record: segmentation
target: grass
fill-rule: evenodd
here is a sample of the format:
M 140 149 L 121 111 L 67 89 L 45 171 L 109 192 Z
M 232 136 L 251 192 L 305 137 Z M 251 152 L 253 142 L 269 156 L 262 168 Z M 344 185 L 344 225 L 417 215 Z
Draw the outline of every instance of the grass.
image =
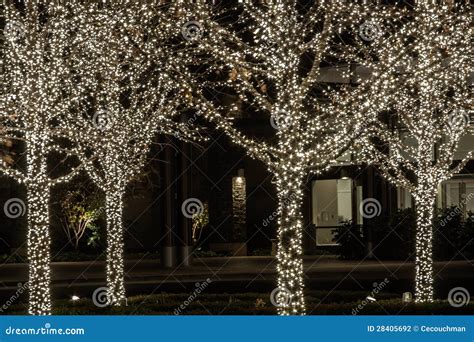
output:
M 183 305 L 189 298 L 190 294 L 175 294 L 164 293 L 147 296 L 145 295 L 129 297 L 127 301 L 127 306 L 119 307 L 108 307 L 100 308 L 95 306 L 91 299 L 86 298 L 73 302 L 69 300 L 55 300 L 53 312 L 54 315 L 174 315 L 177 309 L 183 306 L 179 314 L 184 315 L 273 315 L 277 313 L 276 309 L 271 303 L 269 293 L 219 294 L 202 293 L 187 305 Z M 355 314 L 362 315 L 405 315 L 409 314 L 418 315 L 457 315 L 474 314 L 474 303 L 460 308 L 452 308 L 446 300 L 427 304 L 402 303 L 399 294 L 387 293 L 379 294 L 376 302 L 362 305 L 367 293 L 362 291 L 335 291 L 331 293 L 320 291 L 311 291 L 306 298 L 308 314 L 313 315 L 351 315 Z M 26 309 L 24 305 L 18 304 L 8 308 L 3 314 L 18 315 L 26 314 Z M 363 306 L 362 309 L 356 310 L 359 305 Z

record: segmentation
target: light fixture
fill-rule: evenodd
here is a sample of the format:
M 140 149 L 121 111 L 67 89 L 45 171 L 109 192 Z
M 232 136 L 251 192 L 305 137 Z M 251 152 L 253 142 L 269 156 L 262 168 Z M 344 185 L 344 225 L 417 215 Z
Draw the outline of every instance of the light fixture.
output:
M 413 301 L 413 296 L 411 292 L 404 292 L 402 296 L 402 301 L 405 303 L 409 303 Z

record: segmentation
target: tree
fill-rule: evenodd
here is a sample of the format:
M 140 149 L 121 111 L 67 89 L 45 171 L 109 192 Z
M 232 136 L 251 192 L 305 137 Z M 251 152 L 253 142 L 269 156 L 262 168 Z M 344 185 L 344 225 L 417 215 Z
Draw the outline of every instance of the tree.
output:
M 69 243 L 77 250 L 80 242 L 88 230 L 94 230 L 94 224 L 100 216 L 102 209 L 99 204 L 97 196 L 94 197 L 90 195 L 88 196 L 84 194 L 79 190 L 74 190 L 66 193 L 60 202 L 60 205 L 62 213 L 62 223 L 63 229 L 67 237 Z
M 181 95 L 168 71 L 170 56 L 166 52 L 168 38 L 166 28 L 160 24 L 161 17 L 150 11 L 148 7 L 133 3 L 121 4 L 74 4 L 74 13 L 88 13 L 74 17 L 70 24 L 73 28 L 71 58 L 68 59 L 71 72 L 69 84 L 74 100 L 71 105 L 71 111 L 77 114 L 75 118 L 70 116 L 63 121 L 65 129 L 78 144 L 78 155 L 86 160 L 93 158 L 94 162 L 86 167 L 87 173 L 101 190 L 106 193 L 107 239 L 107 283 L 109 300 L 114 306 L 125 303 L 123 221 L 124 196 L 128 184 L 141 173 L 157 133 L 177 136 L 184 140 L 201 138 L 198 131 L 178 120 L 187 100 Z M 159 23 L 154 29 L 159 34 L 153 35 L 140 23 L 154 21 Z M 148 51 L 155 48 L 160 57 L 150 62 L 141 51 Z
M 197 4 L 197 9 L 190 11 L 182 18 L 184 39 L 192 49 L 186 63 L 202 66 L 182 72 L 181 87 L 189 90 L 198 113 L 223 130 L 236 144 L 245 148 L 251 156 L 263 162 L 274 176 L 278 195 L 278 262 L 279 314 L 305 314 L 302 253 L 303 222 L 302 213 L 303 189 L 308 176 L 326 171 L 343 155 L 359 136 L 376 108 L 371 108 L 364 113 L 346 111 L 345 105 L 351 102 L 364 102 L 364 83 L 354 91 L 349 84 L 351 73 L 349 54 L 341 53 L 341 45 L 349 44 L 340 36 L 342 32 L 358 36 L 360 21 L 373 12 L 375 6 L 323 1 L 304 6 L 295 1 L 281 2 L 245 2 L 234 7 Z M 265 114 L 276 131 L 272 142 L 250 137 L 236 126 L 231 115 L 240 109 L 257 117 Z M 321 82 L 322 74 L 329 69 L 336 71 L 342 69 L 343 84 L 333 85 Z M 380 20 L 392 17 L 394 10 L 382 8 L 375 13 Z M 224 106 L 220 94 L 227 94 L 235 98 L 231 105 Z M 352 52 L 358 47 L 352 44 Z
M 51 187 L 72 178 L 81 168 L 76 168 L 65 176 L 58 177 L 48 168 L 47 158 L 54 152 L 60 152 L 67 161 L 70 155 L 62 148 L 58 141 L 59 136 L 55 120 L 66 112 L 68 107 L 68 98 L 65 92 L 63 80 L 66 72 L 62 59 L 66 49 L 67 42 L 63 39 L 67 24 L 64 7 L 54 2 L 48 5 L 32 1 L 22 3 L 6 2 L 5 7 L 5 25 L 3 34 L 7 38 L 4 43 L 2 66 L 2 91 L 0 95 L 0 121 L 4 138 L 24 145 L 26 164 L 25 168 L 18 162 L 12 164 L 4 159 L 0 160 L 0 172 L 12 177 L 27 188 L 28 228 L 27 238 L 29 267 L 29 313 L 36 315 L 49 315 L 51 310 L 50 277 L 50 250 L 51 240 L 49 228 L 50 220 L 49 207 Z
M 439 185 L 461 170 L 469 159 L 473 157 L 472 151 L 459 162 L 454 159 L 461 137 L 468 132 L 468 111 L 473 102 L 470 98 L 469 76 L 472 72 L 472 63 L 470 53 L 472 32 L 470 7 L 466 5 L 436 5 L 426 1 L 418 1 L 406 24 L 389 38 L 378 43 L 372 48 L 368 48 L 368 52 L 377 56 L 377 62 L 361 61 L 370 70 L 384 80 L 384 86 L 378 89 L 388 100 L 385 110 L 392 114 L 389 120 L 379 120 L 373 133 L 377 137 L 369 154 L 369 161 L 378 166 L 388 180 L 401 187 L 408 189 L 413 196 L 416 204 L 417 223 L 416 236 L 416 274 L 415 296 L 417 302 L 431 302 L 433 298 L 433 257 L 432 248 L 434 208 Z

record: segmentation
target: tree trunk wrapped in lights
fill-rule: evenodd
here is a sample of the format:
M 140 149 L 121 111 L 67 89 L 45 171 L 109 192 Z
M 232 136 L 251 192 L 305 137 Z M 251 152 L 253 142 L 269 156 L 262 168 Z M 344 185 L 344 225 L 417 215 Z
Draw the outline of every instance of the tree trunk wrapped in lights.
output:
M 75 99 L 71 105 L 73 112 L 77 113 L 76 118 L 68 117 L 63 123 L 63 129 L 79 146 L 78 157 L 93 160 L 86 168 L 88 174 L 99 188 L 106 193 L 107 239 L 107 282 L 109 303 L 116 306 L 125 304 L 124 265 L 124 233 L 123 220 L 124 197 L 127 185 L 139 176 L 145 166 L 150 148 L 157 134 L 172 135 L 184 140 L 200 140 L 199 131 L 177 120 L 185 101 L 171 76 L 168 69 L 170 54 L 159 50 L 161 46 L 166 47 L 166 27 L 155 27 L 158 36 L 152 37 L 143 22 L 150 22 L 159 18 L 148 7 L 135 3 L 120 4 L 111 2 L 102 5 L 83 3 L 74 5 L 74 13 L 88 13 L 88 16 L 77 16 L 70 21 L 73 28 L 72 43 L 75 50 L 69 66 L 73 72 L 69 82 L 69 87 Z M 151 62 L 143 52 L 155 48 L 158 43 L 156 53 L 161 56 Z
M 50 188 L 56 184 L 70 180 L 81 168 L 74 170 L 66 176 L 53 178 L 48 167 L 47 159 L 52 152 L 66 153 L 66 158 L 70 157 L 69 151 L 57 144 L 56 138 L 60 137 L 57 127 L 56 120 L 66 112 L 69 104 L 67 94 L 63 92 L 64 86 L 63 81 L 67 74 L 63 61 L 67 43 L 64 39 L 64 34 L 68 29 L 64 8 L 59 2 L 41 5 L 34 1 L 28 1 L 23 8 L 15 2 L 8 1 L 4 6 L 5 22 L 3 33 L 5 38 L 2 48 L 2 87 L 0 95 L 0 112 L 1 134 L 15 144 L 19 142 L 24 144 L 26 159 L 26 169 L 18 159 L 11 165 L 4 160 L 0 160 L 0 172 L 12 177 L 25 186 L 27 191 L 28 229 L 27 239 L 29 268 L 29 313 L 35 315 L 46 315 L 51 313 L 50 273 L 50 251 L 51 239 L 49 230 L 50 220 L 49 208 Z
M 51 244 L 51 239 L 49 231 L 49 202 L 50 188 L 48 183 L 41 186 L 35 185 L 27 186 L 28 208 L 28 235 L 27 239 L 28 243 L 29 276 L 30 310 L 30 314 L 48 314 L 51 308 L 50 281 L 50 262 L 49 247 Z
M 426 1 L 418 1 L 414 9 L 403 28 L 386 40 L 379 43 L 369 52 L 377 55 L 378 63 L 365 64 L 378 77 L 384 80 L 385 87 L 376 89 L 387 96 L 389 105 L 382 109 L 392 111 L 390 122 L 380 120 L 375 126 L 373 133 L 378 138 L 371 149 L 366 150 L 369 161 L 377 165 L 389 181 L 410 191 L 414 198 L 417 213 L 415 298 L 416 302 L 432 302 L 434 297 L 434 283 L 432 247 L 434 210 L 439 185 L 461 170 L 467 161 L 473 157 L 472 151 L 459 161 L 455 161 L 455 155 L 462 137 L 468 132 L 470 100 L 469 77 L 473 70 L 470 54 L 472 32 L 470 7 L 464 4 L 451 4 L 436 5 Z M 361 107 L 352 109 L 362 111 Z
M 296 310 L 301 313 L 304 313 L 305 307 L 303 288 L 303 263 L 302 259 L 303 251 L 302 245 L 303 223 L 302 207 L 303 197 L 303 191 L 300 187 L 303 180 L 294 177 L 291 173 L 287 174 L 276 175 L 276 181 L 278 197 L 278 239 L 277 258 L 279 262 L 277 267 L 278 275 L 277 283 L 280 290 L 278 293 L 283 298 L 276 298 L 280 311 L 284 313 Z
M 224 131 L 236 143 L 244 147 L 251 156 L 264 162 L 275 178 L 279 200 L 278 289 L 280 294 L 276 304 L 280 315 L 294 315 L 305 314 L 302 253 L 303 222 L 302 215 L 303 186 L 308 176 L 326 171 L 351 146 L 373 114 L 374 110 L 361 114 L 344 110 L 344 103 L 365 101 L 363 95 L 366 83 L 354 92 L 349 85 L 351 74 L 349 54 L 340 53 L 340 46 L 346 44 L 340 32 L 357 32 L 361 18 L 374 17 L 386 20 L 399 13 L 393 8 L 382 8 L 375 12 L 373 5 L 362 5 L 329 1 L 319 1 L 304 8 L 294 1 L 278 2 L 245 2 L 231 8 L 226 5 L 214 6 L 200 3 L 179 18 L 183 26 L 183 44 L 187 42 L 189 55 L 180 53 L 181 65 L 196 64 L 192 71 L 181 71 L 181 87 L 191 94 L 198 113 Z M 269 117 L 268 123 L 277 131 L 272 143 L 248 136 L 234 125 L 232 113 L 243 111 Z M 321 83 L 322 73 L 329 68 L 339 66 L 344 70 L 341 75 L 344 85 L 333 86 Z M 236 99 L 229 105 L 222 105 L 221 93 Z M 351 53 L 357 48 L 351 44 Z
M 433 248 L 432 244 L 433 234 L 433 227 L 434 209 L 436 197 L 436 192 L 432 190 L 437 189 L 437 184 L 426 184 L 427 191 L 416 192 L 414 196 L 415 200 L 415 205 L 417 212 L 417 227 L 415 240 L 416 244 L 415 248 L 417 252 L 416 259 L 416 285 L 415 292 L 417 301 L 433 301 Z
M 123 197 L 126 189 L 115 189 L 106 193 L 107 236 L 107 275 L 108 297 L 110 302 L 116 305 L 122 304 L 125 299 L 124 270 L 124 259 L 123 224 L 122 220 L 123 212 Z

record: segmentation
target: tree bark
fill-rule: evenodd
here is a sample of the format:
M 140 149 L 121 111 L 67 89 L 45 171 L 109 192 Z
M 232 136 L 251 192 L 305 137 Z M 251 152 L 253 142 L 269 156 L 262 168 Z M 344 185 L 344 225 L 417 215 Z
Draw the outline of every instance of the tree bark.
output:
M 108 298 L 110 304 L 116 306 L 122 305 L 126 301 L 124 281 L 124 254 L 123 231 L 123 200 L 124 190 L 118 190 L 116 191 L 109 191 L 106 195 L 107 232 L 107 276 Z
M 49 230 L 49 214 L 50 186 L 46 168 L 46 160 L 42 151 L 31 147 L 27 153 L 28 166 L 27 169 L 27 176 L 28 180 L 26 184 L 27 190 L 28 224 L 27 249 L 29 264 L 29 313 L 33 315 L 47 315 L 51 314 L 51 288 L 50 254 L 51 238 Z M 40 143 L 37 147 L 41 148 Z
M 433 228 L 434 208 L 436 193 L 426 191 L 421 195 L 415 196 L 417 219 L 416 242 L 416 251 L 415 268 L 416 272 L 415 281 L 415 301 L 420 303 L 433 301 L 433 250 L 432 246 L 433 234 Z
M 279 201 L 278 244 L 277 254 L 278 284 L 277 298 L 273 299 L 277 302 L 278 313 L 281 315 L 305 315 L 305 303 L 303 291 L 304 287 L 303 276 L 303 264 L 302 231 L 303 219 L 301 210 L 303 202 L 303 193 L 301 187 L 302 182 L 294 175 L 289 174 L 278 177 L 277 182 L 278 197 Z

